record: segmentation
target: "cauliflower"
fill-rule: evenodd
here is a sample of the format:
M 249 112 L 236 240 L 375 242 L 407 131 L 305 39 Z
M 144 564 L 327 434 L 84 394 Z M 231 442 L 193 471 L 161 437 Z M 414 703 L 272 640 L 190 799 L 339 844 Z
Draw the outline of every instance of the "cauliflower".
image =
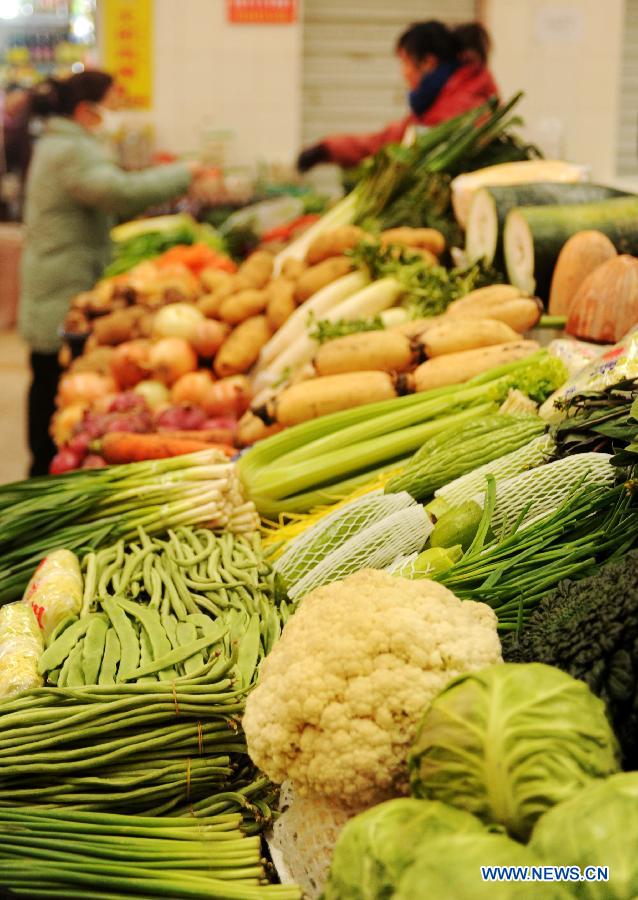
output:
M 408 791 L 406 758 L 425 708 L 452 678 L 502 661 L 495 614 L 486 604 L 460 600 L 449 590 L 433 581 L 396 578 L 384 572 L 367 569 L 310 592 L 285 627 L 281 639 L 261 666 L 258 686 L 248 698 L 243 724 L 251 758 L 276 784 L 289 778 L 297 795 L 326 800 L 354 812 Z

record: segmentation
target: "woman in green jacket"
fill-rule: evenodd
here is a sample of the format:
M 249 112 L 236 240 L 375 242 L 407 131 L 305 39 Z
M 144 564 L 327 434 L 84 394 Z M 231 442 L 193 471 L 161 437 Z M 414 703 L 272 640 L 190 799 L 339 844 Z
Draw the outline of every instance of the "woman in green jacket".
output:
M 47 81 L 35 91 L 32 113 L 49 117 L 44 132 L 36 144 L 27 180 L 25 212 L 26 235 L 22 261 L 19 331 L 30 346 L 32 377 L 28 403 L 29 442 L 32 455 L 31 476 L 45 474 L 56 450 L 48 434 L 60 372 L 58 356 L 61 341 L 58 333 L 74 295 L 93 288 L 110 256 L 109 234 L 115 217 L 131 217 L 156 204 L 186 193 L 199 168 L 198 164 L 169 164 L 130 174 L 119 168 L 102 136 L 117 101 L 117 89 L 111 76 L 104 72 L 89 71 L 76 74 L 63 81 Z

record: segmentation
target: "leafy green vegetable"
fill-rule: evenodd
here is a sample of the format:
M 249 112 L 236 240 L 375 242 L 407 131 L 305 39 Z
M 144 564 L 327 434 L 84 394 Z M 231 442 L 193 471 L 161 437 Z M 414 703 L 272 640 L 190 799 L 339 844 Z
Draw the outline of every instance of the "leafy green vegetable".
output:
M 540 662 L 556 666 L 569 674 L 586 682 L 592 691 L 606 702 L 615 731 L 622 747 L 625 766 L 638 768 L 638 551 L 632 551 L 621 559 L 609 561 L 589 577 L 576 582 L 566 580 L 544 598 L 518 635 L 509 635 L 503 642 L 505 658 L 515 662 Z
M 334 322 L 327 320 L 320 320 L 316 322 L 314 329 L 308 336 L 322 344 L 334 339 L 356 333 L 365 332 L 373 330 L 383 330 L 385 326 L 380 315 L 373 318 L 369 319 L 360 318 L 352 320 L 345 320 L 341 319 Z
M 372 808 L 350 820 L 341 832 L 335 848 L 329 878 L 324 890 L 324 900 L 367 900 L 371 898 L 387 900 L 392 897 L 402 873 L 422 854 L 426 854 L 430 840 L 440 835 L 450 836 L 459 833 L 484 833 L 484 827 L 474 816 L 441 803 L 405 798 L 388 801 Z
M 113 261 L 104 270 L 103 277 L 111 277 L 128 272 L 141 262 L 158 256 L 176 245 L 189 245 L 200 242 L 219 252 L 225 252 L 225 244 L 219 233 L 208 223 L 199 224 L 189 215 L 179 215 L 156 217 L 145 222 L 133 221 L 117 227 L 112 232 L 114 255 Z
M 638 437 L 638 380 L 627 380 L 599 391 L 581 392 L 565 400 L 556 401 L 556 405 L 566 416 L 551 432 L 561 456 L 589 451 L 617 453 L 621 455 L 614 461 L 620 465 L 632 465 L 638 463 L 638 456 L 632 450 L 627 454 L 621 452 Z
M 531 850 L 502 834 L 489 834 L 462 833 L 435 837 L 426 845 L 421 845 L 419 855 L 400 880 L 396 891 L 392 896 L 393 900 L 411 900 L 449 898 L 455 900 L 536 900 L 540 896 L 545 900 L 566 900 L 574 896 L 566 885 L 558 883 L 540 885 L 531 881 L 512 882 L 483 880 L 480 867 L 491 866 L 542 866 L 544 861 Z
M 535 608 L 544 596 L 566 578 L 581 579 L 593 574 L 598 564 L 635 546 L 638 541 L 638 507 L 623 485 L 610 489 L 587 485 L 574 491 L 556 511 L 531 524 L 500 536 L 487 546 L 479 545 L 476 553 L 468 552 L 459 563 L 436 578 L 461 598 L 486 602 L 496 611 L 501 631 L 518 629 L 527 614 Z M 485 534 L 492 520 L 494 511 L 487 502 L 484 513 Z
M 584 869 L 588 866 L 604 866 L 609 868 L 609 882 L 575 882 L 571 885 L 574 896 L 586 900 L 631 900 L 638 896 L 638 857 L 636 853 L 635 836 L 638 832 L 638 772 L 619 774 L 589 785 L 570 799 L 556 806 L 540 818 L 532 835 L 529 847 L 554 865 L 578 866 Z
M 359 265 L 367 268 L 373 280 L 393 275 L 405 288 L 407 296 L 403 303 L 412 319 L 434 316 L 444 312 L 452 301 L 461 297 L 473 290 L 502 280 L 499 274 L 480 261 L 468 268 L 457 268 L 447 269 L 442 266 L 430 264 L 419 254 L 409 248 L 393 244 L 382 246 L 380 242 L 367 240 L 360 243 L 350 254 Z
M 510 116 L 510 112 L 523 96 L 519 92 L 501 107 L 495 98 L 475 109 L 457 116 L 418 135 L 412 146 L 390 145 L 380 150 L 367 164 L 357 188 L 356 222 L 369 230 L 380 230 L 399 226 L 434 227 L 442 231 L 449 246 L 460 244 L 462 235 L 452 213 L 450 181 L 456 174 L 494 163 L 525 159 L 539 152 L 510 135 L 507 130 L 522 123 L 520 119 Z
M 586 685 L 555 668 L 535 663 L 525 665 L 501 664 L 456 679 L 441 692 L 426 711 L 409 758 L 412 792 L 418 797 L 438 800 L 471 812 L 487 824 L 502 824 L 514 838 L 526 840 L 540 814 L 571 796 L 592 780 L 618 771 L 618 745 L 607 719 L 604 703 L 592 694 Z

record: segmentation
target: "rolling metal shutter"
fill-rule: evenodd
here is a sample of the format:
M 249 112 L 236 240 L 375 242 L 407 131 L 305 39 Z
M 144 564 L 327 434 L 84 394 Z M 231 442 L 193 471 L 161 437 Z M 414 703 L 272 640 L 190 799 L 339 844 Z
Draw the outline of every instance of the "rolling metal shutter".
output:
M 410 23 L 435 18 L 451 23 L 469 21 L 477 17 L 477 3 L 471 0 L 402 0 L 396 4 L 385 0 L 303 0 L 303 140 L 307 144 L 333 133 L 374 131 L 407 113 L 406 91 L 394 53 L 396 39 Z
M 620 109 L 619 117 L 617 151 L 617 174 L 623 176 L 638 176 L 638 0 L 625 0 L 625 20 L 623 34 Z

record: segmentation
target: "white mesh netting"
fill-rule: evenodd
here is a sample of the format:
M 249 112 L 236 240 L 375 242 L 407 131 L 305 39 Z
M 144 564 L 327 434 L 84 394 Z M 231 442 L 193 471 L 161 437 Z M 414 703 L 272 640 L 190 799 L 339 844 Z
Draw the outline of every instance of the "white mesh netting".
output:
M 416 505 L 416 501 L 406 492 L 385 495 L 381 490 L 376 490 L 349 503 L 322 519 L 292 542 L 276 563 L 274 567 L 288 585 L 292 586 L 314 568 L 334 549 L 341 545 L 355 534 L 396 512 Z
M 613 484 L 617 473 L 610 462 L 612 455 L 599 453 L 583 453 L 561 459 L 497 483 L 496 490 L 496 502 L 491 524 L 495 533 L 513 528 L 520 519 L 520 526 L 531 524 L 556 510 L 579 485 L 583 487 L 597 486 L 602 487 Z M 472 498 L 480 503 L 484 503 L 484 494 Z
M 451 506 L 459 505 L 465 501 L 474 494 L 485 491 L 487 486 L 486 475 L 493 475 L 497 480 L 506 479 L 545 463 L 553 451 L 555 446 L 553 439 L 547 435 L 542 435 L 534 439 L 521 448 L 489 462 L 462 476 L 435 491 L 435 496 L 443 499 Z
M 272 843 L 282 853 L 287 869 L 294 880 L 302 889 L 305 897 L 315 900 L 320 897 L 325 882 L 327 878 L 335 844 L 341 830 L 353 813 L 349 813 L 320 801 L 296 796 L 289 781 L 281 785 L 280 808 L 283 812 L 274 825 Z
M 423 507 L 416 505 L 398 511 L 354 535 L 326 557 L 288 590 L 289 595 L 292 599 L 307 594 L 316 587 L 339 580 L 350 574 L 365 568 L 381 569 L 387 567 L 400 555 L 409 555 L 422 549 L 433 527 L 429 517 Z

